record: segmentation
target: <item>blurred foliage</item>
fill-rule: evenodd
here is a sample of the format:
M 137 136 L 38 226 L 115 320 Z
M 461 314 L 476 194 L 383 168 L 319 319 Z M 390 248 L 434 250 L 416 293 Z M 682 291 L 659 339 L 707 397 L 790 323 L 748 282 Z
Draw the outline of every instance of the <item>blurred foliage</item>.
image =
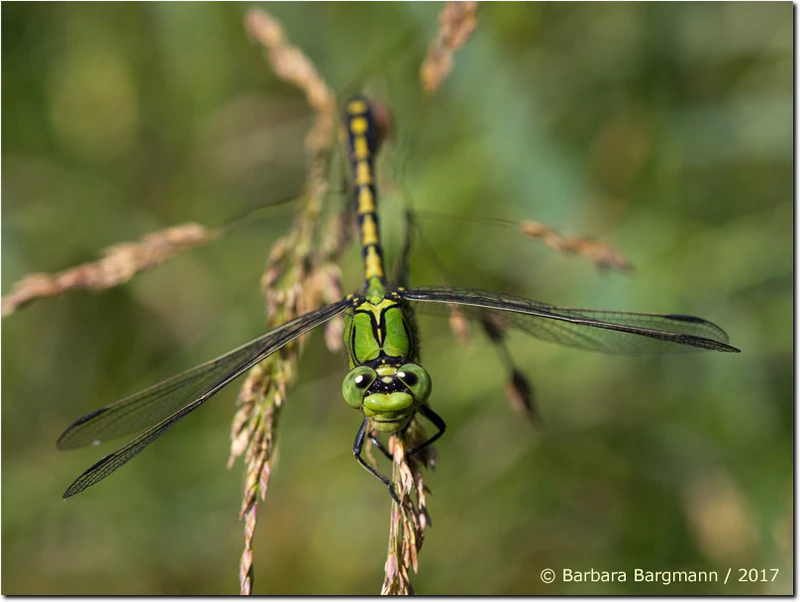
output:
M 436 220 L 425 229 L 458 284 L 513 293 L 564 305 L 697 314 L 723 325 L 743 354 L 653 358 L 610 357 L 549 346 L 514 334 L 509 346 L 534 383 L 546 427 L 535 432 L 509 408 L 502 391 L 505 374 L 491 347 L 477 335 L 469 348 L 459 344 L 442 320 L 421 318 L 424 360 L 435 382 L 433 402 L 450 427 L 441 441 L 430 506 L 434 525 L 422 551 L 414 588 L 421 593 L 790 593 L 793 581 L 792 5 L 788 3 L 502 3 L 481 5 L 479 28 L 425 113 L 419 113 L 418 65 L 436 31 L 439 5 L 427 3 L 280 3 L 268 5 L 338 93 L 369 84 L 382 91 L 396 115 L 396 143 L 384 155 L 383 229 L 390 259 L 400 243 L 398 180 L 416 205 L 457 214 L 540 220 L 568 234 L 590 234 L 620 249 L 637 267 L 631 276 L 598 273 L 587 260 L 566 258 L 487 226 Z M 271 244 L 290 224 L 285 209 L 103 294 L 76 292 L 34 303 L 2 323 L 2 593 L 234 593 L 241 545 L 241 464 L 226 471 L 235 384 L 103 484 L 64 504 L 64 487 L 112 447 L 56 454 L 54 443 L 63 428 L 80 415 L 230 349 L 263 332 L 263 299 L 258 283 Z M 244 3 L 4 3 L 2 7 L 2 291 L 29 272 L 60 270 L 94 258 L 104 246 L 189 220 L 215 226 L 255 207 L 298 195 L 304 180 L 303 138 L 311 118 L 301 94 L 275 78 L 243 32 Z M 339 397 L 346 359 L 329 355 L 319 335 L 311 338 L 280 426 L 280 458 L 260 518 L 255 545 L 256 593 L 377 593 L 382 580 L 389 513 L 387 492 L 354 463 L 350 447 L 359 421 Z M 781 569 L 775 582 L 713 584 L 541 583 L 544 569 L 673 570 Z M 423 253 L 416 253 L 411 283 L 432 284 L 442 280 Z M 353 247 L 343 265 L 347 287 L 359 287 L 359 254 Z

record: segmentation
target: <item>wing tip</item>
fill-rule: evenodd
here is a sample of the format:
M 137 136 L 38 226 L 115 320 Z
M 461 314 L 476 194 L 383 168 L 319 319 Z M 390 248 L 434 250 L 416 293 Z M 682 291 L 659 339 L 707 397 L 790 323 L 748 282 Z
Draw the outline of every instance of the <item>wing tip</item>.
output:
M 104 407 L 90 412 L 73 422 L 59 437 L 56 443 L 56 449 L 61 450 L 74 449 L 88 444 L 89 443 L 75 442 L 70 443 L 70 435 L 75 432 L 77 428 L 92 419 L 108 411 L 108 407 Z M 93 444 L 95 442 L 88 442 Z
M 103 463 L 107 460 L 108 456 L 106 456 L 78 477 L 67 489 L 61 497 L 65 500 L 82 492 L 89 487 L 95 484 L 107 475 L 105 475 L 99 479 L 94 479 L 91 474 L 93 470 L 99 465 Z

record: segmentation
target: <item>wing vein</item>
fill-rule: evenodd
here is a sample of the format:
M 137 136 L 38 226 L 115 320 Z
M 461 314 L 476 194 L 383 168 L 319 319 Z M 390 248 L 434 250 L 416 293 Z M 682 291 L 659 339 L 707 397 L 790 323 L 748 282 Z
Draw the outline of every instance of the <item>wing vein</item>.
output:
M 287 344 L 314 328 L 346 310 L 350 303 L 346 298 L 338 302 L 301 316 L 222 356 L 85 416 L 74 423 L 59 438 L 58 447 L 62 449 L 73 448 L 110 437 L 130 433 L 151 425 L 151 428 L 114 452 L 104 457 L 80 476 L 65 492 L 64 497 L 69 497 L 100 481 L 138 454 L 148 445 L 181 419 L 201 405 L 216 393 L 247 370 Z M 191 385 L 185 389 L 180 388 L 187 382 Z
M 700 318 L 675 314 L 657 314 L 558 307 L 528 299 L 481 290 L 445 287 L 418 287 L 401 291 L 403 298 L 418 302 L 420 313 L 441 313 L 447 311 L 447 304 L 458 305 L 471 319 L 484 319 L 488 316 L 502 326 L 520 329 L 539 339 L 564 345 L 606 353 L 636 355 L 678 353 L 704 349 L 726 352 L 740 351 L 729 345 L 726 333 L 719 326 Z

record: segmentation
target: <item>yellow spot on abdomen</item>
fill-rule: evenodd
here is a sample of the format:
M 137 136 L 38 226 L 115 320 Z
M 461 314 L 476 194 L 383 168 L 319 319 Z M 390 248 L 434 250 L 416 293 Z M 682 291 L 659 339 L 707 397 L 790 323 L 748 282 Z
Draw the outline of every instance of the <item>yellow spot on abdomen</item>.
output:
M 358 214 L 363 214 L 375 212 L 376 211 L 373 194 L 370 188 L 366 186 L 363 186 L 358 189 L 357 197 L 358 209 Z
M 349 114 L 364 114 L 367 110 L 367 105 L 365 101 L 358 99 L 356 99 L 349 102 L 346 109 Z
M 363 160 L 368 158 L 370 154 L 366 138 L 362 136 L 360 136 L 353 139 L 353 153 L 354 157 L 358 160 Z
M 377 253 L 374 247 L 369 247 L 365 261 L 365 279 L 376 277 L 382 278 L 384 275 L 381 257 Z
M 377 244 L 379 242 L 378 237 L 376 223 L 372 215 L 364 215 L 361 229 L 362 233 L 362 246 L 373 244 Z
M 355 184 L 358 186 L 364 186 L 372 184 L 372 175 L 370 166 L 367 161 L 358 161 L 356 165 Z
M 349 127 L 352 134 L 356 136 L 361 136 L 365 134 L 368 128 L 368 124 L 367 120 L 363 117 L 353 117 L 350 121 Z

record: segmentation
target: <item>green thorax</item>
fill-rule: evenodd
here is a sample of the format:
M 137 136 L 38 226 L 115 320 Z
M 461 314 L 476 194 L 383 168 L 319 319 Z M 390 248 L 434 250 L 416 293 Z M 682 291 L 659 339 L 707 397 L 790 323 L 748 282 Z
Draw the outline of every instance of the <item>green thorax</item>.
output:
M 365 296 L 356 298 L 353 309 L 347 312 L 345 319 L 345 340 L 350 360 L 350 367 L 371 363 L 385 363 L 396 365 L 409 361 L 417 361 L 416 337 L 413 317 L 397 294 L 393 292 L 386 293 L 380 283 L 375 283 L 367 289 Z

